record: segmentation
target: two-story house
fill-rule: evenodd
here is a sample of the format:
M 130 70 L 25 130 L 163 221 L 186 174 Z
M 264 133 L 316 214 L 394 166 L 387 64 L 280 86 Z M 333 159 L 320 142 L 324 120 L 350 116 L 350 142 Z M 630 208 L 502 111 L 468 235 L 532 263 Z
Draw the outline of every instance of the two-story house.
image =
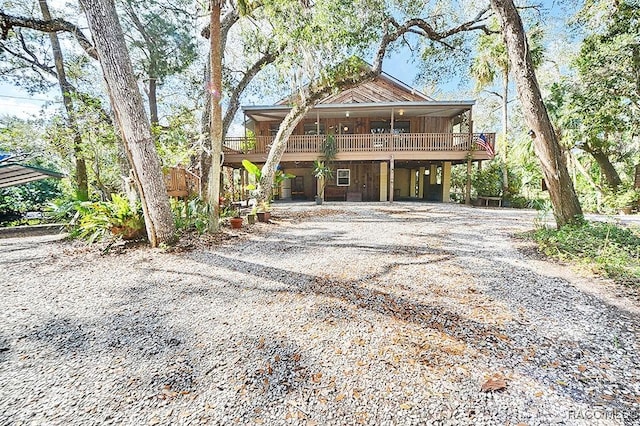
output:
M 475 101 L 436 101 L 384 73 L 375 80 L 327 97 L 314 107 L 297 126 L 289 140 L 280 164 L 281 170 L 296 175 L 295 179 L 285 180 L 278 192 L 279 198 L 313 200 L 318 188 L 317 181 L 312 173 L 314 160 L 322 159 L 324 146 L 328 141 L 336 147 L 335 157 L 329 165 L 334 173 L 333 179 L 326 183 L 324 200 L 367 201 L 390 201 L 404 199 L 419 199 L 449 202 L 451 165 L 490 159 L 489 153 L 478 144 L 479 133 L 474 134 L 472 110 Z M 247 136 L 226 139 L 224 165 L 242 169 L 241 160 L 247 159 L 259 165 L 266 160 L 269 148 L 281 122 L 291 108 L 286 99 L 275 105 L 243 107 Z M 493 147 L 495 134 L 483 133 L 481 139 Z

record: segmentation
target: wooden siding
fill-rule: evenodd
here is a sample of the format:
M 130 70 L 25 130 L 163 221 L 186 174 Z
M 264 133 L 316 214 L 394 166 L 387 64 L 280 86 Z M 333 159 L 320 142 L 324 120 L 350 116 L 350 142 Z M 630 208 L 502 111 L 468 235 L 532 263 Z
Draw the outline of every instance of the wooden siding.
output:
M 319 104 L 336 104 L 359 103 L 396 102 L 417 101 L 426 101 L 425 97 L 419 95 L 415 92 L 409 91 L 401 87 L 383 79 L 377 79 L 373 81 L 364 83 L 354 88 L 348 89 L 340 93 L 328 97 L 322 100 Z
M 349 200 L 358 201 L 379 201 L 380 191 L 380 167 L 378 162 L 335 162 L 331 164 L 334 170 L 341 169 L 346 169 L 350 170 L 350 186 L 337 186 L 335 172 L 333 178 L 326 183 L 325 190 L 325 200 L 330 201 L 345 201 Z
M 353 126 L 352 133 L 367 134 L 371 132 L 371 122 L 382 121 L 389 122 L 390 116 L 383 117 L 333 118 L 324 118 L 320 119 L 320 123 L 324 130 L 325 134 L 332 133 L 339 134 L 343 132 L 343 125 L 348 124 Z M 396 116 L 395 121 L 409 121 L 411 126 L 410 133 L 451 133 L 452 125 L 453 118 L 443 117 L 402 117 Z M 270 136 L 270 126 L 279 125 L 280 121 L 264 121 L 262 122 L 256 122 L 256 136 Z M 308 119 L 300 122 L 293 131 L 293 135 L 304 135 L 304 129 L 305 125 L 315 127 L 315 119 Z
M 318 103 L 323 104 L 363 103 L 395 102 L 419 102 L 431 99 L 414 90 L 407 90 L 407 88 L 384 76 L 380 76 L 372 81 L 363 83 L 355 87 L 327 97 L 323 99 Z M 291 96 L 277 102 L 280 105 L 286 105 L 292 103 Z

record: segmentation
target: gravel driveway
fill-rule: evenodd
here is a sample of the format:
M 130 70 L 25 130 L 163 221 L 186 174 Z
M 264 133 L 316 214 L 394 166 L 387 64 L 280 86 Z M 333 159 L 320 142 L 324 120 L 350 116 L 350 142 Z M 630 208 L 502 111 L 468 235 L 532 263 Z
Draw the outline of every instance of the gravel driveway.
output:
M 459 425 L 640 424 L 639 303 L 610 283 L 575 276 L 568 268 L 533 256 L 510 234 L 533 228 L 535 212 L 420 203 L 312 205 L 276 205 L 273 224 L 262 224 L 220 244 L 171 253 L 143 248 L 104 255 L 54 237 L 11 238 L 0 241 L 0 425 L 29 424 L 64 425 L 74 424 L 187 425 L 196 424 L 417 425 L 428 424 Z

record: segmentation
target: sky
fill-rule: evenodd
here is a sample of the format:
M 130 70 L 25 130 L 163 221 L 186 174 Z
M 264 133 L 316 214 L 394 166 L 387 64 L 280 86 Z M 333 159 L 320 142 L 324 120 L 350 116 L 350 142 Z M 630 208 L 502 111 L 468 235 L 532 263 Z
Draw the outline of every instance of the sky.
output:
M 23 118 L 37 118 L 43 111 L 45 115 L 51 114 L 58 107 L 55 100 L 59 100 L 59 91 L 53 90 L 47 94 L 37 94 L 33 96 L 9 83 L 0 82 L 0 115 L 13 115 Z M 415 81 L 418 74 L 418 70 L 415 64 L 411 63 L 410 57 L 411 52 L 405 48 L 388 56 L 384 63 L 384 71 L 403 82 L 430 95 L 429 90 L 422 87 Z M 575 10 L 576 0 L 567 0 L 559 2 L 555 0 L 542 0 L 543 8 L 547 13 L 545 17 L 546 24 L 559 31 L 564 23 L 563 17 Z M 462 91 L 460 83 L 457 79 L 448 83 L 442 83 L 438 88 L 441 92 L 450 94 Z M 58 5 L 63 5 L 65 0 L 54 0 L 50 2 L 53 6 Z M 467 88 L 470 89 L 470 83 Z

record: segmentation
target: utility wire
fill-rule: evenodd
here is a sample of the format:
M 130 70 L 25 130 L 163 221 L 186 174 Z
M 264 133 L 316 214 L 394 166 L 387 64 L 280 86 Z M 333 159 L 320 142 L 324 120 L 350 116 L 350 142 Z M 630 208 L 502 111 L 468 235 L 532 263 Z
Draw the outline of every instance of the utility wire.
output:
M 6 95 L 0 95 L 0 98 L 6 98 L 24 100 L 29 100 L 47 102 L 57 102 L 50 99 L 35 98 L 29 97 L 25 97 Z

